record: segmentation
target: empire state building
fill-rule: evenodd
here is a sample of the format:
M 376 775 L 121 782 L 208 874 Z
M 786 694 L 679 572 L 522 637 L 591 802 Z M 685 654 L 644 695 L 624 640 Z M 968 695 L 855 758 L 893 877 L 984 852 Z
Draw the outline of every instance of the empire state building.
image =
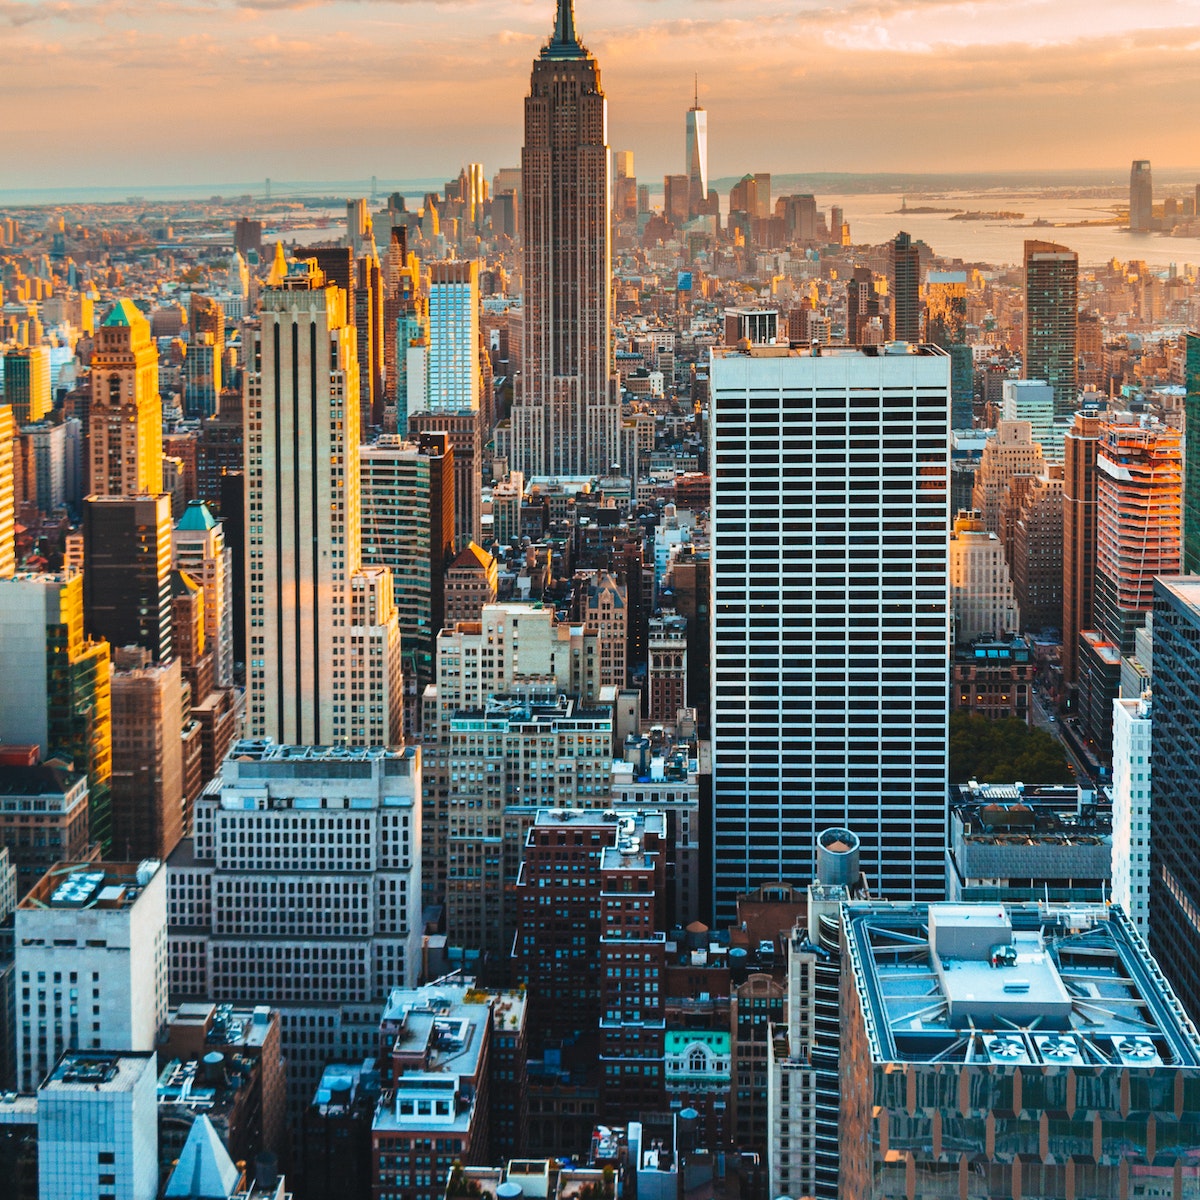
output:
M 620 405 L 611 371 L 610 153 L 607 143 L 607 113 L 598 64 L 576 35 L 572 0 L 559 0 L 554 31 L 533 64 L 530 93 L 525 102 L 525 140 L 522 155 L 522 221 L 524 278 L 523 371 L 513 413 L 512 465 L 527 475 L 594 475 L 608 473 L 618 458 Z

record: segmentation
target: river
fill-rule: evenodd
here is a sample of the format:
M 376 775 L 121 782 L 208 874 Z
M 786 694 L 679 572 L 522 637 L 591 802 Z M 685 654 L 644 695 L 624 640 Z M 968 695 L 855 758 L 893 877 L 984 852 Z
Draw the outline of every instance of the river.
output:
M 1108 218 L 1114 205 L 1127 205 L 1128 198 L 1115 193 L 1107 196 L 1065 197 L 1060 195 L 1004 193 L 975 194 L 946 192 L 936 195 L 906 196 L 886 194 L 816 195 L 818 207 L 827 212 L 832 205 L 841 205 L 854 244 L 878 244 L 892 239 L 900 229 L 927 243 L 937 255 L 976 263 L 1019 264 L 1023 261 L 1023 244 L 1028 238 L 1056 242 L 1078 252 L 1082 266 L 1098 266 L 1115 258 L 1123 262 L 1138 258 L 1157 268 L 1200 263 L 1200 237 L 1177 237 L 1161 234 L 1134 234 L 1117 226 L 1062 227 L 1070 223 Z M 909 207 L 935 207 L 987 212 L 1021 212 L 1022 220 L 968 221 L 951 219 L 951 214 L 898 212 L 904 199 Z M 1030 227 L 1033 220 L 1051 221 L 1051 226 Z

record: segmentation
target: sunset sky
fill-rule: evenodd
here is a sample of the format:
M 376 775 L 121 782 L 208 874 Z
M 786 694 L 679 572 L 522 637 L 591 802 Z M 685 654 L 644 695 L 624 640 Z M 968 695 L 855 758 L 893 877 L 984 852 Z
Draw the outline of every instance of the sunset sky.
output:
M 649 180 L 683 168 L 683 116 L 698 71 L 710 129 L 710 173 L 715 177 L 753 171 L 934 171 L 1121 166 L 1146 156 L 1159 168 L 1200 162 L 1200 0 L 844 0 L 577 0 L 580 35 L 602 64 L 613 147 L 634 149 L 638 174 Z M 481 160 L 488 171 L 519 162 L 522 110 L 531 60 L 552 26 L 554 0 L 11 0 L 0 0 L 0 104 L 5 117 L 3 188 L 327 179 L 449 177 L 466 161 Z

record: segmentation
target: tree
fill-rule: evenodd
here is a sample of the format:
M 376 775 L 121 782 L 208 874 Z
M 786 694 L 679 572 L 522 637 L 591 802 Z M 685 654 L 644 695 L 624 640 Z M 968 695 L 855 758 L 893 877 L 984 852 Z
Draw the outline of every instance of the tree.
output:
M 445 1195 L 453 1200 L 465 1200 L 483 1196 L 483 1190 L 478 1182 L 465 1176 L 461 1162 L 456 1160 L 453 1164 Z
M 1042 730 L 1030 727 L 1018 718 L 995 720 L 963 713 L 953 713 L 950 718 L 950 782 L 961 783 L 974 779 L 983 782 L 1060 782 L 1069 778 L 1070 770 L 1065 753 L 1057 740 Z

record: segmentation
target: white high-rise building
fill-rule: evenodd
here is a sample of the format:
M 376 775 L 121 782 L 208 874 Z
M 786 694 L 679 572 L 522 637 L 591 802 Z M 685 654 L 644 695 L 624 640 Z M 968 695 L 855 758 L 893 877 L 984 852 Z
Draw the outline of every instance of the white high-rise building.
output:
M 141 1052 L 104 1050 L 67 1053 L 37 1089 L 38 1192 L 40 1200 L 156 1200 L 159 1180 L 156 1054 L 153 1049 Z
M 686 115 L 685 171 L 689 180 L 689 215 L 696 216 L 708 197 L 707 132 L 707 111 L 698 104 L 698 82 L 693 106 Z
M 172 531 L 173 567 L 185 572 L 202 587 L 204 596 L 204 621 L 206 642 L 214 651 L 215 681 L 220 688 L 233 686 L 233 573 L 232 550 L 225 546 L 223 524 L 214 518 L 204 501 L 192 499 Z
M 32 1091 L 66 1050 L 153 1050 L 167 1014 L 167 927 L 166 872 L 157 860 L 140 863 L 85 862 L 68 872 L 49 872 L 20 903 L 15 914 L 16 1064 L 18 1088 Z
M 388 568 L 362 568 L 359 469 L 359 378 L 355 326 L 347 316 L 345 294 L 304 263 L 292 265 L 278 284 L 263 290 L 260 320 L 246 329 L 245 413 L 246 433 L 247 728 L 252 735 L 303 744 L 392 745 L 402 740 L 402 699 L 400 637 Z
M 944 895 L 949 625 L 947 573 L 949 358 L 934 346 L 905 346 L 820 349 L 820 353 L 774 346 L 714 350 L 711 367 L 712 560 L 712 655 L 715 901 L 717 922 L 733 918 L 735 897 L 761 884 L 812 874 L 816 833 L 830 827 L 850 827 L 861 838 L 863 866 L 873 889 L 895 899 Z
M 1152 699 L 1149 691 L 1140 697 L 1114 700 L 1113 730 L 1112 899 L 1123 908 L 1143 936 L 1147 936 L 1150 918 L 1149 903 L 1151 818 Z
M 231 1002 L 250 996 L 279 1009 L 291 1104 L 307 1104 L 328 1061 L 358 1061 L 369 1055 L 384 1001 L 393 987 L 413 985 L 421 963 L 421 750 L 276 745 L 269 740 L 238 741 L 194 807 L 194 836 L 184 839 L 169 860 L 170 985 L 173 999 Z

